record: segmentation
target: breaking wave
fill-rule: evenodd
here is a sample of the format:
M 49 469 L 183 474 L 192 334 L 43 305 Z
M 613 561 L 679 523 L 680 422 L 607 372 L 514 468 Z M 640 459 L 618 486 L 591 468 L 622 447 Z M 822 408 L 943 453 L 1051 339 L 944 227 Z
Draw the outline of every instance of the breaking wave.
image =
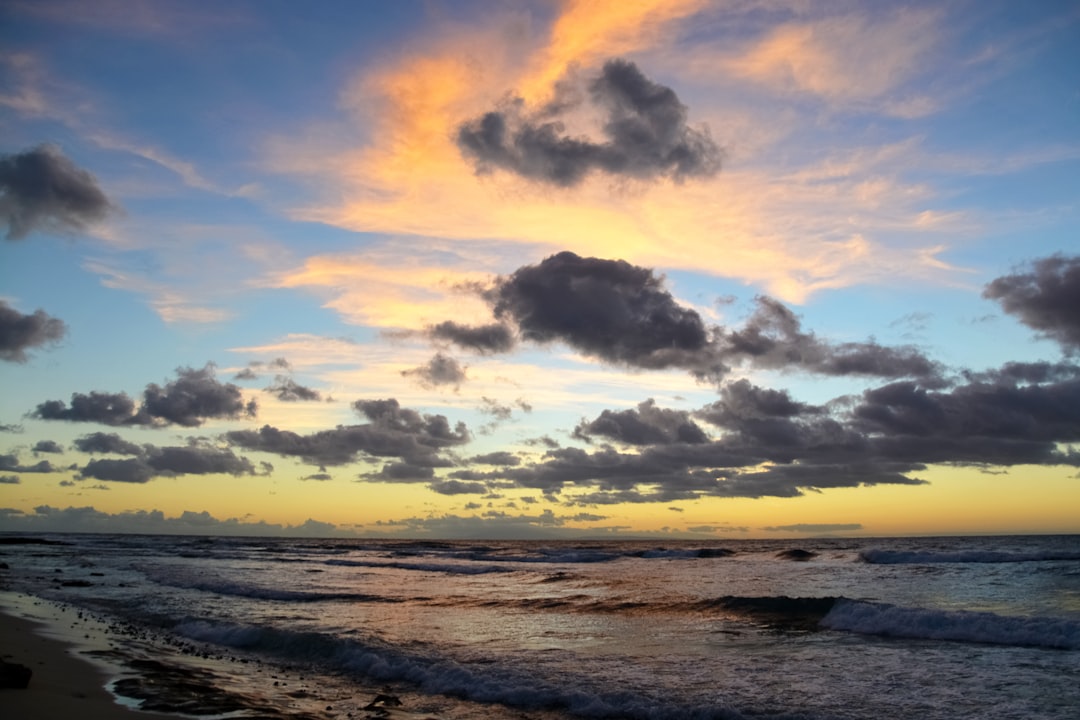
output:
M 409 653 L 372 641 L 339 638 L 314 632 L 294 632 L 258 626 L 192 620 L 177 625 L 172 631 L 191 640 L 248 651 L 271 654 L 282 659 L 313 662 L 326 669 L 383 682 L 409 681 L 428 694 L 446 695 L 482 703 L 496 703 L 513 708 L 556 710 L 578 717 L 653 720 L 743 720 L 746 716 L 734 708 L 715 705 L 691 707 L 670 703 L 632 691 L 598 692 L 557 685 L 524 675 L 520 670 L 501 665 L 487 665 L 475 668 L 444 658 Z M 772 718 L 793 718 L 801 716 L 777 715 Z
M 1080 649 L 1080 621 L 1049 617 L 1026 617 L 1004 616 L 988 612 L 931 610 L 918 608 L 906 608 L 887 604 L 856 601 L 840 598 L 821 620 L 820 625 L 825 628 L 879 636 L 918 639 L 968 642 L 1075 650 Z

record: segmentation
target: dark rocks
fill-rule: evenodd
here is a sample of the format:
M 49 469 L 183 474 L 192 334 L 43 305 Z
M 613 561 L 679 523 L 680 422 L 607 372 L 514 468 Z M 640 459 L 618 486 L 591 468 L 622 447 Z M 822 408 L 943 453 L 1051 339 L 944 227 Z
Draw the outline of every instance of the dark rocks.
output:
M 4 661 L 0 659 L 0 688 L 5 689 L 27 689 L 32 675 L 32 670 L 24 665 Z

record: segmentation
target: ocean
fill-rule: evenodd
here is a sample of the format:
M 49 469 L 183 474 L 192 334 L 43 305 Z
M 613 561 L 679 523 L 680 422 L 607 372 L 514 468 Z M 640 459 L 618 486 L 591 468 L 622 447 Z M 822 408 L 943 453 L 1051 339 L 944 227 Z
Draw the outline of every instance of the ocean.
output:
M 897 538 L 676 542 L 640 541 L 419 541 L 79 535 L 10 536 L 0 536 L 0 587 L 3 603 L 67 626 L 92 657 L 112 669 L 114 694 L 131 706 L 223 718 L 630 718 L 635 719 L 692 718 L 919 719 L 996 718 L 1076 720 L 1080 715 L 1080 536 Z

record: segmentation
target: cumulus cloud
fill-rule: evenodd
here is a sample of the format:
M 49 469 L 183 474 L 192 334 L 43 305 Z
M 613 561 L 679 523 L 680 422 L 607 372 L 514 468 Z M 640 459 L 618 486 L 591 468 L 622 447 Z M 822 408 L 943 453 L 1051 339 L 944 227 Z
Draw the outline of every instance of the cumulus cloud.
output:
M 32 465 L 22 465 L 16 452 L 7 454 L 0 455 L 0 472 L 37 473 L 47 473 L 56 472 L 60 469 L 51 464 L 48 460 L 42 460 Z
M 12 475 L 2 475 L 0 478 L 0 484 L 20 484 L 21 480 L 18 476 Z
M 708 331 L 697 311 L 680 306 L 652 271 L 622 261 L 580 257 L 570 252 L 563 252 L 547 258 L 537 265 L 522 266 L 510 276 L 501 278 L 486 294 L 497 318 L 511 320 L 517 324 L 524 339 L 539 343 L 563 341 L 583 353 L 611 363 L 646 368 L 697 365 L 710 340 Z
M 442 386 L 452 386 L 457 389 L 466 379 L 466 369 L 457 360 L 442 353 L 437 353 L 426 364 L 409 370 L 401 371 L 402 376 L 416 379 L 424 387 L 431 388 Z
M 142 447 L 126 440 L 116 433 L 109 433 L 95 432 L 76 439 L 74 445 L 78 450 L 88 453 L 106 453 L 126 455 L 142 455 Z
M 605 63 L 599 76 L 590 81 L 582 94 L 563 81 L 554 101 L 531 113 L 519 97 L 504 103 L 500 108 L 463 123 L 457 130 L 457 144 L 464 156 L 473 161 L 478 174 L 501 169 L 532 180 L 563 187 L 575 186 L 593 171 L 637 180 L 667 177 L 680 181 L 693 177 L 709 177 L 718 173 L 722 154 L 705 127 L 694 128 L 687 124 L 687 109 L 672 89 L 652 81 L 632 62 L 615 58 Z M 566 131 L 568 116 L 587 100 L 590 108 L 606 114 L 601 129 L 603 140 L 598 142 Z
M 60 444 L 52 440 L 39 440 L 32 448 L 33 453 L 51 453 L 55 454 L 62 453 L 64 450 Z
M 279 400 L 287 402 L 308 401 L 321 401 L 321 395 L 317 390 L 301 385 L 291 378 L 285 375 L 277 375 L 274 381 L 265 391 L 276 396 Z
M 20 153 L 0 156 L 0 218 L 7 226 L 6 239 L 21 240 L 35 230 L 50 232 L 82 232 L 91 223 L 102 220 L 114 207 L 90 173 L 78 167 L 54 145 L 41 145 Z
M 245 458 L 236 456 L 230 449 L 195 443 L 187 446 L 161 447 L 146 445 L 141 448 L 137 457 L 121 459 L 102 458 L 90 460 L 79 472 L 83 479 L 91 478 L 108 481 L 134 483 L 145 483 L 155 477 L 171 477 L 183 475 L 229 474 L 234 476 L 255 474 L 255 467 Z
M 916 377 L 935 380 L 942 371 L 941 367 L 914 347 L 886 347 L 873 342 L 831 344 L 802 329 L 800 320 L 791 310 L 775 299 L 760 295 L 756 300 L 756 309 L 742 328 L 724 333 L 719 343 L 719 353 L 727 363 L 743 362 L 760 369 L 799 369 L 823 375 L 839 376 Z
M 664 279 L 651 270 L 622 261 L 580 257 L 570 252 L 561 252 L 535 265 L 522 266 L 511 275 L 499 277 L 483 294 L 498 320 L 515 324 L 523 340 L 538 343 L 564 342 L 578 351 L 609 363 L 644 369 L 683 368 L 702 380 L 719 381 L 734 368 L 797 370 L 823 375 L 897 378 L 916 377 L 927 383 L 940 381 L 943 368 L 913 346 L 885 347 L 873 341 L 832 343 L 804 330 L 797 315 L 776 299 L 758 296 L 754 312 L 739 329 L 708 325 L 697 311 L 680 304 L 664 286 Z
M 162 386 L 150 383 L 144 391 L 141 405 L 136 409 L 135 403 L 126 393 L 108 393 L 93 391 L 87 394 L 73 392 L 69 405 L 55 399 L 40 403 L 30 416 L 45 420 L 64 420 L 74 422 L 94 422 L 115 426 L 129 425 L 160 426 L 175 424 L 187 427 L 195 427 L 210 419 L 232 419 L 254 416 L 256 409 L 255 400 L 244 401 L 240 388 L 230 383 L 221 383 L 216 379 L 213 366 L 209 364 L 201 369 L 177 368 L 177 379 Z
M 143 510 L 108 513 L 89 506 L 60 508 L 41 504 L 29 512 L 11 509 L 0 509 L 0 529 L 13 532 L 90 532 L 232 536 L 317 537 L 352 536 L 356 534 L 332 524 L 311 519 L 297 525 L 284 525 L 261 522 L 250 522 L 236 518 L 218 519 L 206 511 L 185 510 L 179 516 L 169 517 L 159 510 Z
M 573 432 L 573 436 L 587 441 L 596 436 L 631 445 L 647 445 L 665 443 L 708 443 L 708 437 L 686 412 L 657 407 L 653 398 L 639 404 L 636 409 L 620 411 L 605 410 L 594 420 L 580 423 Z
M 40 309 L 30 314 L 23 314 L 13 308 L 4 300 L 0 298 L 0 360 L 21 363 L 28 361 L 27 350 L 50 345 L 58 342 L 67 334 L 67 328 L 64 322 L 49 315 Z
M 439 467 L 450 466 L 452 462 L 438 454 L 441 450 L 468 442 L 470 435 L 463 422 L 452 427 L 445 416 L 423 414 L 401 406 L 396 399 L 360 400 L 353 404 L 354 409 L 372 422 L 360 425 L 342 426 L 305 435 L 267 425 L 257 430 L 228 431 L 225 436 L 230 443 L 246 449 L 267 452 L 289 457 L 297 457 L 310 464 L 322 467 L 344 465 L 367 457 L 398 458 L 414 466 Z
M 987 285 L 983 292 L 984 297 L 998 301 L 1005 311 L 1018 317 L 1022 322 L 1043 335 L 1059 342 L 1065 350 L 1071 354 L 1080 351 L 1080 256 L 1067 256 L 1059 254 L 1032 262 L 1027 270 L 997 278 Z
M 1071 448 L 1080 440 L 1080 368 L 1050 363 L 1012 363 L 944 388 L 935 382 L 900 381 L 869 389 L 860 396 L 819 406 L 798 402 L 788 392 L 759 387 L 744 379 L 721 386 L 719 400 L 691 413 L 664 410 L 648 400 L 635 410 L 607 411 L 577 427 L 578 437 L 602 437 L 627 447 L 604 446 L 598 449 L 552 448 L 537 460 L 504 467 L 474 468 L 449 472 L 448 478 L 534 489 L 576 505 L 630 502 L 668 502 L 704 497 L 796 497 L 809 490 L 884 484 L 918 485 L 926 482 L 918 475 L 933 464 L 1014 466 L 1024 464 L 1080 466 L 1080 454 Z M 699 442 L 681 441 L 678 429 L 695 419 L 718 429 L 714 437 L 694 436 Z
M 504 324 L 497 323 L 475 326 L 466 325 L 450 321 L 445 321 L 428 327 L 425 333 L 429 338 L 435 341 L 452 343 L 463 349 L 472 351 L 483 355 L 507 352 L 514 348 L 515 340 L 512 330 Z

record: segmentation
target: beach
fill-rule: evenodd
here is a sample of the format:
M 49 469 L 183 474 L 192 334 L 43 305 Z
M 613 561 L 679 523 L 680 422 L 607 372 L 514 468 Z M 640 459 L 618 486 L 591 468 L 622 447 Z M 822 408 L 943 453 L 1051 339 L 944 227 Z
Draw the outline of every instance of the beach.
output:
M 120 704 L 106 688 L 109 678 L 105 670 L 79 654 L 75 646 L 56 635 L 57 628 L 53 627 L 51 636 L 47 625 L 27 619 L 11 608 L 0 606 L 0 656 L 5 662 L 23 665 L 31 669 L 33 674 L 27 689 L 0 689 L 0 716 L 28 720 L 84 717 L 99 720 L 151 720 L 168 716 L 160 714 L 137 711 Z

